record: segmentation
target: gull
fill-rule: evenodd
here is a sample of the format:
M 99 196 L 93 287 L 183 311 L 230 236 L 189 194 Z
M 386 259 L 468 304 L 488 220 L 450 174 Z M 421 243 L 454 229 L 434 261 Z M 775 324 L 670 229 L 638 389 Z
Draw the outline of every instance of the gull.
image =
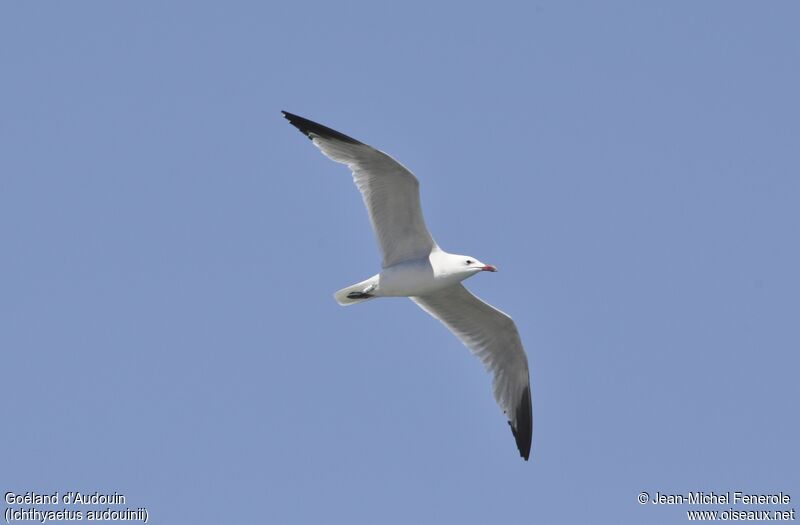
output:
M 347 306 L 381 297 L 408 297 L 429 314 L 442 323 L 479 359 L 493 376 L 493 395 L 506 417 L 522 459 L 529 460 L 532 437 L 532 411 L 528 362 L 514 321 L 505 313 L 482 301 L 463 286 L 462 281 L 484 271 L 497 272 L 496 268 L 473 257 L 448 253 L 440 248 L 429 233 L 421 211 L 418 180 L 411 172 L 387 154 L 339 132 L 302 117 L 283 111 L 283 116 L 314 143 L 327 157 L 350 168 L 356 185 L 361 193 L 383 256 L 381 271 L 372 277 L 336 292 L 334 296 L 339 305 Z

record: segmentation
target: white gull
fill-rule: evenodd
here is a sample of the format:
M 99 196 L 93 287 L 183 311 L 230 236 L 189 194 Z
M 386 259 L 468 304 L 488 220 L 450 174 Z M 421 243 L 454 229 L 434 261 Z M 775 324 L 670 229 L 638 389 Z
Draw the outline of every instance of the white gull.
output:
M 412 173 L 388 155 L 339 132 L 304 118 L 284 111 L 283 116 L 309 138 L 330 159 L 345 164 L 352 170 L 355 183 L 361 192 L 383 255 L 382 272 L 335 293 L 338 304 L 349 305 L 380 297 L 408 297 L 450 329 L 482 362 L 493 375 L 494 397 L 507 418 L 521 456 L 528 461 L 532 439 L 532 413 L 528 362 L 515 323 L 508 315 L 477 298 L 462 285 L 462 281 L 482 271 L 496 272 L 496 268 L 473 257 L 447 253 L 438 246 L 427 229 L 420 206 L 418 181 Z

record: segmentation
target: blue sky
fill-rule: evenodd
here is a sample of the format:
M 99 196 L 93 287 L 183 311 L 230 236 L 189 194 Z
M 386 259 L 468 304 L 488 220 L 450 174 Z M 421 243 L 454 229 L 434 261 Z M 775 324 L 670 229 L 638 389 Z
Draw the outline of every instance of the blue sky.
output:
M 800 150 L 800 44 L 796 28 L 800 7 L 791 2 L 529 2 L 495 4 L 454 2 L 4 2 L 0 8 L 0 240 L 0 341 L 4 422 L 2 492 L 95 491 L 126 494 L 130 505 L 147 507 L 154 523 L 678 523 L 688 507 L 637 504 L 639 492 L 735 491 L 800 495 L 798 449 Z M 531 363 L 535 431 L 531 462 L 521 461 L 481 366 L 452 335 L 407 300 L 381 300 L 345 309 L 333 302 L 332 292 L 375 273 L 381 262 L 363 205 L 346 169 L 327 160 L 279 115 L 282 108 L 318 121 L 389 152 L 419 176 L 427 224 L 443 249 L 472 255 L 501 269 L 469 280 L 468 288 L 515 317 Z

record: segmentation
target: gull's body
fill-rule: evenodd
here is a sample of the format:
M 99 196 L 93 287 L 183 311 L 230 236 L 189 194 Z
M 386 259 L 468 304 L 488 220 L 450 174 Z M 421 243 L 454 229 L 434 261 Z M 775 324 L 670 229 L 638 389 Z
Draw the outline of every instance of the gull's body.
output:
M 464 256 L 449 254 L 437 248 L 425 257 L 399 262 L 385 268 L 378 274 L 372 277 L 368 281 L 375 284 L 376 288 L 369 292 L 373 297 L 410 297 L 426 295 L 436 292 L 460 282 L 466 277 L 462 274 L 451 270 L 460 268 Z M 349 287 L 337 293 L 337 299 L 342 305 L 354 304 L 345 300 L 339 295 L 345 291 L 349 293 L 353 291 Z M 476 265 L 476 270 L 481 271 L 482 269 Z M 452 259 L 453 264 L 449 264 Z
M 285 118 L 307 136 L 327 157 L 351 167 L 355 182 L 362 194 L 383 255 L 382 271 L 372 277 L 336 292 L 335 297 L 341 305 L 349 305 L 380 297 L 409 297 L 424 310 L 447 326 L 484 364 L 494 376 L 494 396 L 508 419 L 521 456 L 527 461 L 530 453 L 532 434 L 532 417 L 528 363 L 515 324 L 510 317 L 474 296 L 462 285 L 462 281 L 482 271 L 497 271 L 493 266 L 484 264 L 472 257 L 444 252 L 434 241 L 425 224 L 420 205 L 418 181 L 411 172 L 386 154 L 341 133 L 298 116 L 283 111 Z

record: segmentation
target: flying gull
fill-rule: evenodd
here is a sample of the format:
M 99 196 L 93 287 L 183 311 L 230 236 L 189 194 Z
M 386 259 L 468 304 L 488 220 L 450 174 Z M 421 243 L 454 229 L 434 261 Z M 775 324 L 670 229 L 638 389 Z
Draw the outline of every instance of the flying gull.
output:
M 283 116 L 310 139 L 330 159 L 348 166 L 362 195 L 383 256 L 381 273 L 334 293 L 339 305 L 350 305 L 381 297 L 408 297 L 453 332 L 482 362 L 493 375 L 494 397 L 507 418 L 521 456 L 528 461 L 532 438 L 532 413 L 528 362 L 515 323 L 508 315 L 477 298 L 463 286 L 462 281 L 483 271 L 496 272 L 496 267 L 481 262 L 474 257 L 447 253 L 436 244 L 427 228 L 421 211 L 418 180 L 410 171 L 385 153 L 341 133 L 312 121 L 284 111 Z

